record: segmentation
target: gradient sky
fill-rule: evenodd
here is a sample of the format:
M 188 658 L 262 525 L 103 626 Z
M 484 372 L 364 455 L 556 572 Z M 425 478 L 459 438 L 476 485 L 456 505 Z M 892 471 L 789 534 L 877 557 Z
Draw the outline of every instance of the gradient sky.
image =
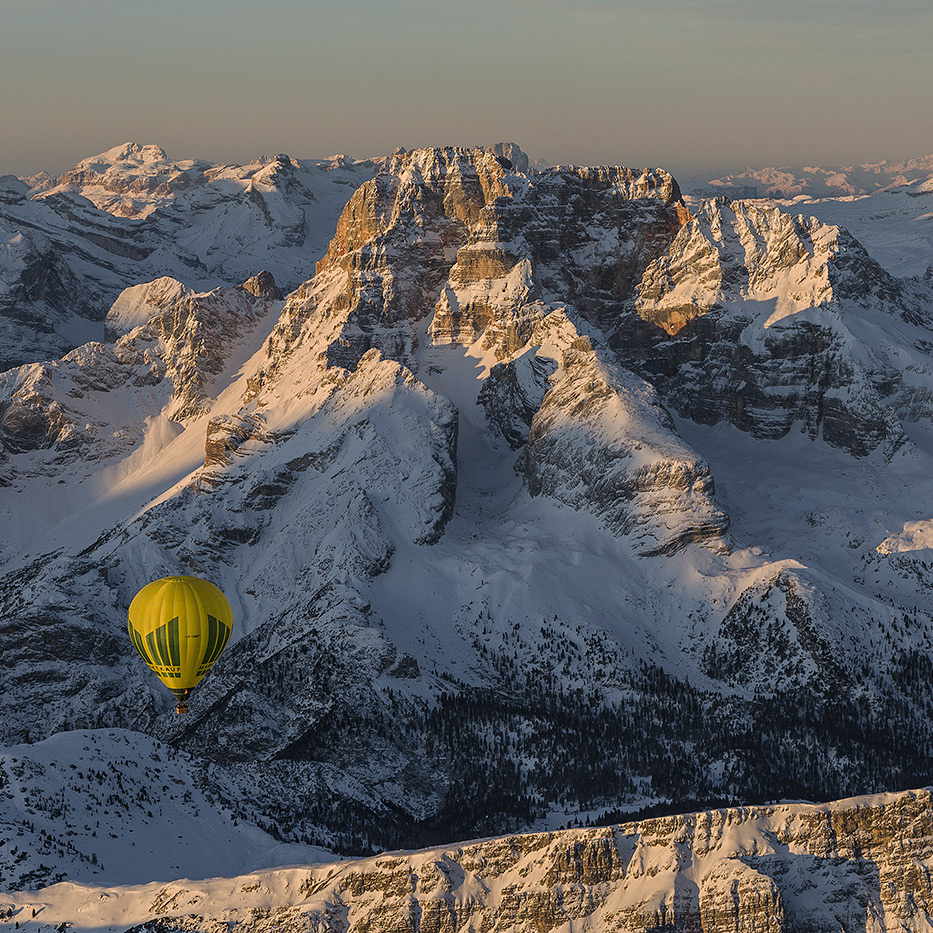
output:
M 342 152 L 361 157 L 425 145 L 470 145 L 513 139 L 533 157 L 561 163 L 665 166 L 683 177 L 749 166 L 846 163 L 908 158 L 933 153 L 933 53 L 933 0 L 576 0 L 263 0 L 0 0 L 0 173 L 57 172 L 122 142 L 158 143 L 172 158 L 238 162 L 281 151 L 305 159 Z

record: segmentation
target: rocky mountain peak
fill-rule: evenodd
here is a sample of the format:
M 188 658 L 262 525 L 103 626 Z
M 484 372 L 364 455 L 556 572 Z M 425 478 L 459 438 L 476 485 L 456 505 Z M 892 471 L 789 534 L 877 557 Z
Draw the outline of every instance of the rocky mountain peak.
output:
M 757 201 L 733 201 L 721 197 L 706 201 L 672 241 L 667 251 L 648 265 L 635 291 L 634 310 L 658 332 L 620 328 L 613 341 L 677 411 L 705 424 L 725 418 L 759 436 L 780 437 L 799 419 L 809 432 L 862 456 L 880 446 L 891 456 L 905 440 L 895 411 L 913 412 L 921 402 L 914 389 L 902 385 L 887 339 L 866 347 L 862 335 L 866 316 L 880 316 L 923 326 L 925 300 L 884 270 L 848 231 L 811 217 L 787 214 L 776 205 Z M 702 368 L 685 364 L 683 353 L 706 362 Z M 898 397 L 894 405 L 888 396 L 893 386 Z M 645 352 L 645 338 L 658 352 Z
M 509 169 L 493 150 L 447 148 L 396 152 L 373 180 L 361 186 L 347 205 L 327 255 L 318 265 L 316 276 L 291 296 L 267 348 L 268 358 L 247 397 L 251 401 L 282 379 L 289 355 L 299 347 L 323 346 L 325 366 L 353 370 L 372 348 L 418 372 L 420 322 L 431 314 L 426 336 L 434 346 L 479 344 L 508 368 L 496 373 L 482 397 L 490 423 L 502 427 L 513 446 L 527 442 L 523 470 L 532 494 L 545 494 L 596 512 L 619 534 L 635 534 L 644 553 L 672 553 L 690 541 L 707 541 L 720 548 L 729 521 L 714 503 L 714 484 L 708 468 L 675 438 L 669 420 L 647 386 L 612 364 L 608 347 L 597 351 L 580 329 L 587 318 L 604 319 L 624 304 L 641 270 L 670 243 L 687 213 L 670 173 L 614 167 L 548 169 L 528 177 Z M 512 360 L 537 359 L 520 381 L 513 375 Z M 600 450 L 582 465 L 574 450 Z
M 514 142 L 500 142 L 488 147 L 497 158 L 506 160 L 507 163 L 503 167 L 517 171 L 524 174 L 528 174 L 530 170 L 530 163 L 528 155 Z
M 107 151 L 98 156 L 86 161 L 91 162 L 104 162 L 131 161 L 140 163 L 153 162 L 160 162 L 167 159 L 166 153 L 160 146 L 152 144 L 143 145 L 130 141 Z
M 33 197 L 48 197 L 59 194 L 79 194 L 87 198 L 100 208 L 116 216 L 134 218 L 145 217 L 159 206 L 170 203 L 178 193 L 201 182 L 210 163 L 192 160 L 177 162 L 169 158 L 161 147 L 150 145 L 143 146 L 130 142 L 80 162 L 75 168 L 36 187 L 31 192 Z
M 274 278 L 270 272 L 263 270 L 243 283 L 240 287 L 251 294 L 255 297 L 268 301 L 273 301 L 282 300 L 283 296 L 276 284 Z

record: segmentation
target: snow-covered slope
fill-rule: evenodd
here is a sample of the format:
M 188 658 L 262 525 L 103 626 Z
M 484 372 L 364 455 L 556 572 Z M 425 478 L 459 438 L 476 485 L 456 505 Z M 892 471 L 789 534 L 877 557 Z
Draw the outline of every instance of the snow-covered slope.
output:
M 139 884 L 185 877 L 193 879 L 238 874 L 258 868 L 333 859 L 332 853 L 302 845 L 284 845 L 251 823 L 242 813 L 233 813 L 219 804 L 210 774 L 198 760 L 138 733 L 121 730 L 79 731 L 61 733 L 34 744 L 4 748 L 0 754 L 0 872 L 4 890 L 36 889 L 67 879 L 78 884 Z
M 74 729 L 133 728 L 210 762 L 219 799 L 285 840 L 356 851 L 565 823 L 592 815 L 668 802 L 839 796 L 930 782 L 933 624 L 925 534 L 933 471 L 931 296 L 927 282 L 896 280 L 844 229 L 757 203 L 710 200 L 691 218 L 673 178 L 663 170 L 561 167 L 530 173 L 518 152 L 501 148 L 398 151 L 352 193 L 313 276 L 283 299 L 268 275 L 205 292 L 166 276 L 124 290 L 107 316 L 106 340 L 0 375 L 0 506 L 8 532 L 0 542 L 1 724 L 8 744 Z M 179 571 L 210 577 L 231 597 L 238 625 L 229 646 L 180 718 L 125 638 L 125 606 L 148 580 Z M 137 196 L 108 186 L 112 158 L 73 179 L 104 198 Z M 127 153 L 133 171 L 159 178 L 160 154 Z M 174 181 L 160 197 L 179 203 Z
M 481 929 L 490 931 L 584 929 L 645 933 L 700 929 L 707 933 L 779 933 L 816 930 L 864 930 L 868 933 L 932 930 L 931 839 L 933 823 L 929 790 L 850 800 L 819 806 L 797 804 L 712 811 L 597 828 L 502 837 L 414 852 L 397 852 L 368 859 L 256 872 L 235 877 L 123 886 L 61 883 L 35 893 L 0 894 L 0 913 L 27 931 L 55 929 L 58 925 L 104 933 L 197 933 L 234 930 L 240 933 L 367 930 L 376 933 Z

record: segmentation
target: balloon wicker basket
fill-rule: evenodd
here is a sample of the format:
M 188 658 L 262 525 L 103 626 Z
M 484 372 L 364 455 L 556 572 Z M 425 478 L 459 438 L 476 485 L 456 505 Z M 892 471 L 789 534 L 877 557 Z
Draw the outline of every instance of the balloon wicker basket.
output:
M 186 714 L 189 710 L 188 707 L 189 689 L 182 690 L 178 689 L 172 691 L 177 702 L 175 709 L 176 715 Z

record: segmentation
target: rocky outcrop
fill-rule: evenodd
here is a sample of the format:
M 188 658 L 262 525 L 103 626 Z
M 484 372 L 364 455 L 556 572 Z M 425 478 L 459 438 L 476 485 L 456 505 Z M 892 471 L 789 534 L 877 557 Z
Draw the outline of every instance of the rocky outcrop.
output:
M 229 929 L 249 933 L 270 929 L 344 933 L 349 930 L 449 933 L 464 929 L 548 931 L 578 927 L 634 933 L 661 933 L 672 930 L 712 933 L 810 933 L 833 929 L 848 933 L 932 930 L 933 809 L 929 790 L 816 805 L 805 804 L 718 810 L 591 829 L 506 837 L 419 852 L 387 854 L 364 860 L 261 872 L 237 879 L 171 883 L 157 888 L 110 888 L 107 898 L 83 901 L 82 917 L 103 927 L 111 916 L 132 917 L 136 933 L 173 933 Z M 81 890 L 63 886 L 35 893 L 7 896 L 15 913 L 39 908 L 47 922 L 56 922 Z
M 232 354 L 271 306 L 245 288 L 221 289 L 196 295 L 173 279 L 165 278 L 127 291 L 113 319 L 116 332 L 133 327 L 113 344 L 88 343 L 53 362 L 27 365 L 0 375 L 0 450 L 9 455 L 41 450 L 53 450 L 55 463 L 100 461 L 130 448 L 144 435 L 144 426 L 130 418 L 126 423 L 112 425 L 105 404 L 102 411 L 96 394 L 123 393 L 128 407 L 141 406 L 150 417 L 158 415 L 179 422 L 201 415 L 209 408 L 213 380 L 222 372 Z
M 491 203 L 471 233 L 470 240 L 460 249 L 431 326 L 435 341 L 472 344 L 482 333 L 486 346 L 497 346 L 499 353 L 514 352 L 522 342 L 522 318 L 532 300 L 572 304 L 585 318 L 600 322 L 611 321 L 631 295 L 643 271 L 653 259 L 662 254 L 688 216 L 675 180 L 665 171 L 638 171 L 620 167 L 557 167 L 535 174 L 527 185 L 517 187 L 512 197 Z
M 327 350 L 329 364 L 350 367 L 371 346 L 409 365 L 415 348 L 412 326 L 433 310 L 430 333 L 434 342 L 472 343 L 482 332 L 490 345 L 500 330 L 514 331 L 530 299 L 552 296 L 597 316 L 613 313 L 604 306 L 625 301 L 646 265 L 666 248 L 687 215 L 676 184 L 670 174 L 617 168 L 558 168 L 528 176 L 520 173 L 512 160 L 487 150 L 450 148 L 395 152 L 377 177 L 360 188 L 347 205 L 327 254 L 317 265 L 315 279 L 300 288 L 289 304 L 291 335 L 314 311 L 344 319 L 339 334 Z M 523 337 L 502 335 L 501 351 L 518 349 Z
M 226 415 L 213 418 L 208 422 L 205 450 L 205 466 L 226 466 L 232 463 L 237 452 L 245 442 L 257 437 L 261 432 L 262 419 L 255 414 L 239 416 Z
M 641 317 L 663 328 L 669 335 L 676 335 L 689 321 L 716 306 L 739 300 L 771 303 L 768 314 L 769 326 L 802 310 L 828 304 L 851 302 L 863 305 L 895 304 L 902 291 L 895 279 L 870 258 L 862 246 L 848 232 L 801 215 L 794 217 L 773 206 L 749 202 L 732 202 L 721 198 L 705 202 L 700 212 L 683 227 L 665 255 L 655 260 L 646 270 L 638 287 L 636 307 Z
M 274 278 L 270 272 L 264 270 L 243 283 L 240 287 L 255 297 L 269 302 L 282 300 L 284 296 L 277 286 L 275 282 Z
M 342 215 L 328 253 L 316 266 L 315 292 L 330 288 L 336 276 L 340 282 L 340 297 L 329 305 L 329 314 L 339 313 L 344 320 L 339 336 L 326 350 L 329 364 L 352 368 L 361 355 L 373 346 L 407 365 L 413 365 L 414 339 L 413 325 L 431 312 L 449 272 L 453 255 L 468 239 L 469 231 L 492 200 L 510 197 L 515 180 L 491 152 L 450 148 L 396 153 L 388 159 L 381 174 L 358 190 Z
M 233 349 L 255 326 L 268 310 L 272 299 L 265 297 L 257 297 L 251 289 L 242 287 L 237 289 L 218 288 L 206 294 L 181 296 L 141 328 L 132 332 L 119 343 L 120 350 L 145 353 L 144 347 L 155 342 L 164 361 L 166 378 L 171 381 L 175 403 L 168 415 L 180 421 L 205 412 L 207 389 L 212 379 L 222 372 Z M 273 281 L 264 294 L 275 294 Z
M 195 293 L 181 282 L 168 276 L 163 276 L 153 281 L 132 286 L 122 291 L 111 306 L 105 318 L 105 335 L 114 342 L 137 327 L 144 325 L 161 314 L 186 301 Z

